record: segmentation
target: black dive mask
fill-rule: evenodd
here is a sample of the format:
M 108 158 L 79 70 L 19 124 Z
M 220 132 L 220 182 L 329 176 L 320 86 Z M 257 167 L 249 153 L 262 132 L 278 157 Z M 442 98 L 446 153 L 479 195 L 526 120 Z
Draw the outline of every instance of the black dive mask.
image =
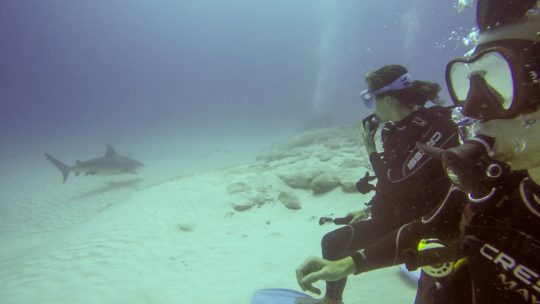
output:
M 462 58 L 454 60 L 447 65 L 446 78 L 450 94 L 455 105 L 462 107 L 466 116 L 483 121 L 499 119 L 513 118 L 522 113 L 531 111 L 536 109 L 540 103 L 540 47 L 528 41 L 498 41 L 497 44 L 487 45 L 478 50 L 469 58 Z

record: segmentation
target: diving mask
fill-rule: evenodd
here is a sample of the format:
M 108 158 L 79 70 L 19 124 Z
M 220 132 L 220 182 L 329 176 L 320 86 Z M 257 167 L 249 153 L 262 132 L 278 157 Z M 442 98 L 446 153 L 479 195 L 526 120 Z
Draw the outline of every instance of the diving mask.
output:
M 533 110 L 540 104 L 540 63 L 538 55 L 540 51 L 539 46 L 528 43 L 524 45 L 513 41 L 510 48 L 517 48 L 520 52 L 513 52 L 501 45 L 484 48 L 469 58 L 462 58 L 452 61 L 447 65 L 446 78 L 450 94 L 455 105 L 463 108 L 463 114 L 469 117 L 485 121 L 493 119 L 503 119 L 515 117 L 521 113 Z
M 373 108 L 374 104 L 374 97 L 381 94 L 389 91 L 402 90 L 411 87 L 413 80 L 412 76 L 408 73 L 405 73 L 396 78 L 393 82 L 387 85 L 375 90 L 365 90 L 360 93 L 366 107 L 369 108 Z

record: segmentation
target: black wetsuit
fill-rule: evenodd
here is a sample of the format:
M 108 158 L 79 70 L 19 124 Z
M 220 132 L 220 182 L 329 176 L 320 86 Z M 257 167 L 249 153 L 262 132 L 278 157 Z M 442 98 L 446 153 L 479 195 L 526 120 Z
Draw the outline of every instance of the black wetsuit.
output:
M 518 303 L 540 303 L 540 186 L 536 184 L 523 172 L 515 172 L 506 178 L 498 189 L 484 200 L 474 201 L 458 189 L 453 187 L 438 208 L 431 214 L 405 225 L 364 249 L 363 254 L 352 254 L 358 272 L 362 272 L 401 263 L 407 260 L 406 252 L 416 251 L 418 242 L 425 238 L 437 238 L 445 242 L 456 242 L 458 249 L 453 258 L 466 257 L 465 263 L 451 274 L 433 295 L 433 303 L 473 303 L 477 304 Z
M 335 230 L 325 235 L 322 240 L 322 254 L 325 259 L 332 260 L 338 260 L 357 250 L 364 248 L 402 225 L 427 213 L 431 210 L 442 200 L 450 185 L 440 163 L 417 149 L 416 142 L 447 148 L 458 145 L 457 127 L 452 120 L 450 110 L 439 106 L 429 108 L 422 108 L 414 112 L 395 124 L 387 123 L 383 129 L 381 135 L 383 143 L 383 153 L 371 153 L 369 157 L 377 178 L 376 192 L 369 204 L 371 208 L 371 218 Z M 326 296 L 336 300 L 341 299 L 346 282 L 346 278 L 336 282 L 327 282 Z

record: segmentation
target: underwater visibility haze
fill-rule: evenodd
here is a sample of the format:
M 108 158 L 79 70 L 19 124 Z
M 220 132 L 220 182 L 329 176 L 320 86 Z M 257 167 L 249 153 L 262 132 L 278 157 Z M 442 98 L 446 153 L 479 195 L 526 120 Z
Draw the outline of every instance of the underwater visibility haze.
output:
M 459 40 L 472 25 L 470 13 L 458 14 L 452 1 L 329 1 L 294 0 L 260 1 L 237 0 L 223 1 L 72 1 L 62 0 L 40 1 L 7 1 L 0 2 L 0 36 L 3 42 L 0 49 L 2 117 L 0 124 L 3 143 L 51 139 L 66 140 L 83 137 L 104 141 L 109 141 L 125 137 L 136 140 L 152 137 L 214 136 L 229 132 L 261 134 L 300 128 L 311 118 L 325 114 L 338 126 L 358 121 L 365 115 L 357 94 L 363 89 L 363 79 L 366 73 L 385 64 L 394 63 L 408 66 L 416 79 L 433 79 L 442 84 L 445 64 L 450 58 L 467 50 Z
M 360 97 L 366 74 L 386 64 L 404 64 L 414 79 L 438 82 L 443 88 L 440 96 L 449 100 L 443 76 L 447 62 L 471 49 L 462 42 L 473 26 L 473 11 L 457 12 L 454 1 L 412 0 L 73 0 L 1 0 L 0 5 L 0 284 L 0 303 L 247 303 L 256 288 L 297 288 L 293 270 L 305 256 L 320 253 L 320 238 L 330 226 L 318 227 L 314 217 L 343 215 L 370 199 L 355 192 L 351 183 L 370 170 L 357 123 L 373 111 L 364 107 Z M 415 292 L 392 269 L 350 279 L 345 296 L 347 304 L 408 302 Z M 337 189 L 323 194 L 311 189 L 288 187 L 287 175 L 318 170 L 338 170 L 340 180 L 333 185 Z M 378 290 L 391 285 L 397 288 L 395 293 Z

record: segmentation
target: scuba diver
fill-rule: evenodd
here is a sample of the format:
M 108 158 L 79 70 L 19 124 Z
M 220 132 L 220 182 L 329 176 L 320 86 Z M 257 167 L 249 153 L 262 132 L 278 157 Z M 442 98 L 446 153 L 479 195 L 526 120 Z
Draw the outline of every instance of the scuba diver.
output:
M 330 260 L 339 260 L 348 255 L 365 247 L 404 224 L 426 214 L 441 201 L 451 184 L 438 161 L 431 158 L 416 147 L 417 141 L 434 147 L 447 148 L 458 145 L 457 127 L 451 117 L 451 111 L 447 108 L 437 105 L 427 108 L 423 106 L 429 101 L 437 102 L 440 89 L 439 84 L 422 81 L 414 81 L 405 67 L 398 65 L 387 65 L 367 75 L 366 82 L 368 89 L 360 94 L 369 108 L 375 107 L 375 112 L 364 120 L 364 129 L 363 138 L 365 147 L 377 179 L 376 187 L 368 186 L 369 175 L 364 177 L 357 184 L 358 191 L 365 193 L 371 188 L 376 191 L 366 209 L 347 214 L 347 225 L 330 232 L 323 237 L 321 243 L 323 258 Z M 322 299 L 297 299 L 296 304 L 317 303 L 341 303 L 346 281 L 346 277 L 336 281 L 326 283 L 326 293 Z M 383 153 L 377 153 L 374 137 L 379 123 L 384 123 L 381 134 Z
M 428 153 L 442 160 L 443 168 L 454 184 L 438 207 L 430 214 L 403 226 L 360 251 L 355 252 L 337 262 L 315 257 L 308 258 L 296 271 L 298 283 L 304 290 L 319 291 L 312 284 L 318 280 L 333 281 L 355 274 L 406 262 L 408 268 L 465 259 L 452 266 L 453 270 L 433 294 L 432 303 L 538 303 L 540 299 L 540 186 L 540 7 L 537 0 L 479 0 L 477 4 L 477 24 L 480 31 L 479 44 L 469 57 L 453 60 L 447 65 L 446 78 L 452 101 L 461 108 L 464 115 L 476 119 L 475 136 L 465 140 L 463 145 L 444 150 L 421 146 Z M 420 240 L 434 237 L 445 243 L 445 247 L 418 252 L 417 245 Z

